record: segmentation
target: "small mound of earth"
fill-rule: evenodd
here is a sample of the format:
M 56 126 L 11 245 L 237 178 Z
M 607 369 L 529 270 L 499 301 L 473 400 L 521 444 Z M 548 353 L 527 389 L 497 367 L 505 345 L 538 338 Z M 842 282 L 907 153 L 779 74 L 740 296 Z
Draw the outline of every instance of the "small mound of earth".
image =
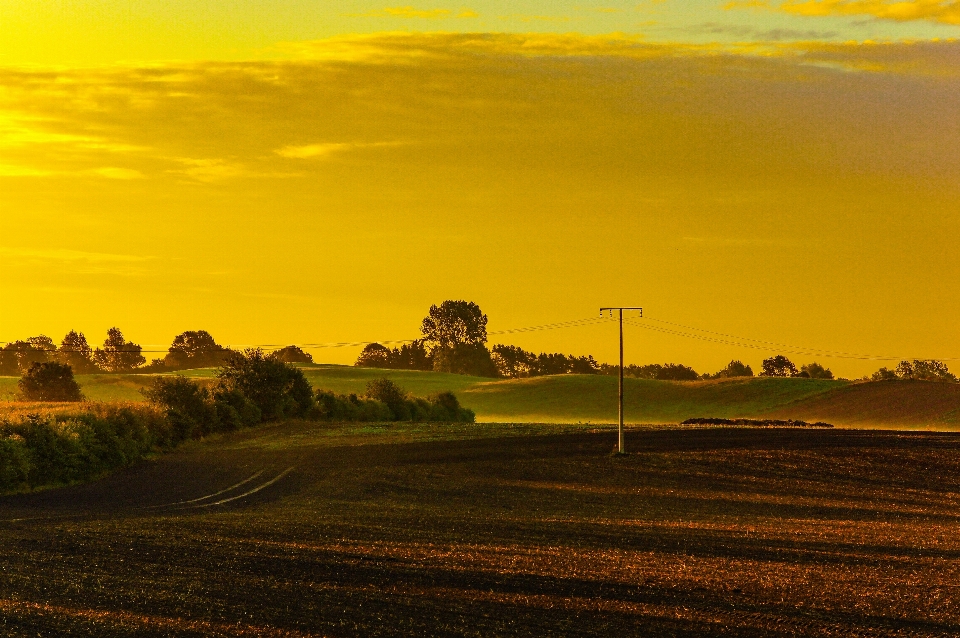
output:
M 740 418 L 736 419 L 712 418 L 691 418 L 682 422 L 681 425 L 728 425 L 762 427 L 779 427 L 834 428 L 832 424 L 821 422 L 810 423 L 802 420 L 751 419 Z

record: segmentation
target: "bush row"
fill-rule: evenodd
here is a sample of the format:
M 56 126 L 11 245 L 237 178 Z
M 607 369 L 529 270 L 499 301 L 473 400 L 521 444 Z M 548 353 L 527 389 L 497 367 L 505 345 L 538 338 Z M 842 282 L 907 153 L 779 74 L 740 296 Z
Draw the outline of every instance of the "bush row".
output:
M 220 370 L 213 386 L 180 376 L 159 376 L 144 393 L 151 405 L 127 406 L 104 404 L 83 404 L 74 412 L 28 414 L 17 419 L 0 420 L 0 492 L 83 481 L 137 461 L 152 450 L 173 448 L 183 441 L 285 418 L 299 418 L 326 421 L 411 421 L 474 422 L 474 412 L 461 407 L 453 393 L 444 392 L 425 399 L 410 396 L 388 378 L 371 381 L 365 395 L 341 395 L 321 390 L 314 392 L 301 370 L 256 350 L 232 354 Z
M 5 491 L 89 480 L 106 472 L 135 462 L 152 450 L 176 445 L 176 437 L 171 426 L 160 410 L 147 406 L 115 406 L 98 404 L 85 407 L 86 411 L 73 414 L 30 414 L 19 419 L 0 421 L 0 491 Z

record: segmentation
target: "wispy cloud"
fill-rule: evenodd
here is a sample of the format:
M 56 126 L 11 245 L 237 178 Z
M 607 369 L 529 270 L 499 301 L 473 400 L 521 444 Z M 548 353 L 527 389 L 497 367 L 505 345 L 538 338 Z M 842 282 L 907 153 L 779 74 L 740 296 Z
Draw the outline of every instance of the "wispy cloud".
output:
M 790 0 L 778 4 L 765 0 L 733 0 L 724 5 L 724 10 L 749 9 L 769 10 L 810 17 L 865 16 L 877 19 L 903 22 L 910 21 L 931 21 L 945 24 L 960 25 L 960 0 L 902 0 L 898 1 L 882 0 Z
M 318 143 L 303 145 L 289 145 L 278 149 L 274 152 L 282 157 L 298 159 L 326 158 L 336 153 L 343 152 L 355 149 L 397 146 L 402 144 L 399 142 L 376 142 L 374 143 Z
M 110 179 L 126 180 L 141 179 L 145 176 L 139 171 L 134 169 L 113 167 L 103 167 L 92 170 L 91 173 L 98 176 Z
M 52 175 L 52 171 L 40 169 L 28 166 L 8 164 L 0 164 L 0 177 L 40 177 Z
M 0 256 L 67 262 L 112 263 L 124 262 L 125 263 L 150 261 L 156 258 L 152 256 L 92 252 L 67 249 L 43 249 L 12 247 L 0 247 Z
M 753 26 L 738 24 L 725 24 L 714 22 L 708 22 L 680 29 L 686 33 L 729 35 L 744 41 L 761 42 L 781 42 L 798 41 L 807 42 L 819 40 L 830 40 L 838 36 L 838 32 L 834 31 L 808 30 L 802 30 L 782 28 L 768 29 L 760 29 Z
M 567 16 L 537 15 L 527 14 L 509 14 L 498 16 L 502 20 L 515 20 L 526 23 L 537 22 L 553 22 L 557 23 L 570 22 L 571 18 Z
M 458 11 L 438 8 L 432 9 L 422 9 L 409 6 L 391 7 L 354 14 L 343 14 L 348 17 L 397 18 L 414 19 L 440 20 L 454 17 L 459 18 L 475 18 L 480 15 L 471 9 L 463 8 Z

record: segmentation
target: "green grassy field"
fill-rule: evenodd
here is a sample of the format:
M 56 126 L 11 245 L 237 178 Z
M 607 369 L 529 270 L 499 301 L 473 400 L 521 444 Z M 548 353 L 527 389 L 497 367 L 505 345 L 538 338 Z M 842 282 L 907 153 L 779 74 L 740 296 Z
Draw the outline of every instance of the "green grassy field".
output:
M 960 428 L 960 384 L 909 382 L 854 383 L 842 381 L 783 378 L 758 378 L 687 382 L 654 381 L 629 378 L 625 380 L 625 420 L 635 423 L 676 423 L 692 417 L 770 417 L 815 420 L 861 427 Z M 369 380 L 387 376 L 415 395 L 424 396 L 447 389 L 455 392 L 464 406 L 475 410 L 479 421 L 582 423 L 609 423 L 617 420 L 617 378 L 608 376 L 586 375 L 564 375 L 514 380 L 492 380 L 480 377 L 420 371 L 382 370 L 348 366 L 317 365 L 302 368 L 313 386 L 341 393 L 363 393 Z M 152 382 L 153 375 L 98 375 L 79 375 L 78 380 L 88 399 L 98 401 L 143 401 L 140 390 Z M 0 400 L 11 399 L 16 392 L 16 378 L 0 378 Z M 213 378 L 214 369 L 190 370 L 183 374 L 195 378 Z

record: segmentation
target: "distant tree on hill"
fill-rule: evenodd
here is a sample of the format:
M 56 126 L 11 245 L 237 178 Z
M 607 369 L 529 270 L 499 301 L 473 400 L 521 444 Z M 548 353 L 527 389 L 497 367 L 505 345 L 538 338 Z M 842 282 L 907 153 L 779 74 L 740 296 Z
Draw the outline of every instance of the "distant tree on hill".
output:
M 795 365 L 789 359 L 782 355 L 778 355 L 762 361 L 762 371 L 761 376 L 770 377 L 794 377 L 798 375 L 798 371 Z
M 496 368 L 486 347 L 487 335 L 487 317 L 475 302 L 446 300 L 440 306 L 432 305 L 421 325 L 422 340 L 429 353 L 433 363 L 433 370 L 483 376 L 497 376 Z
M 805 378 L 822 379 L 833 379 L 834 376 L 831 370 L 815 362 L 803 365 L 802 365 L 799 372 L 796 376 Z
M 507 345 L 495 345 L 492 350 L 492 358 L 500 376 L 511 378 L 520 378 L 536 376 L 564 374 L 597 374 L 600 367 L 592 356 L 585 356 L 565 355 L 561 353 L 544 353 L 536 354 L 526 351 L 519 347 Z
M 142 349 L 140 345 L 125 340 L 121 331 L 115 327 L 108 329 L 108 338 L 104 341 L 103 348 L 97 348 L 93 354 L 94 362 L 102 369 L 112 372 L 123 372 L 130 371 L 144 364 L 146 360 L 141 353 Z
M 41 351 L 47 353 L 48 358 L 50 358 L 57 352 L 57 347 L 51 338 L 45 335 L 39 335 L 37 336 L 28 338 L 27 342 L 31 344 L 35 350 Z
M 186 331 L 177 335 L 174 339 L 162 364 L 167 368 L 180 369 L 211 367 L 219 366 L 225 361 L 230 352 L 228 348 L 217 344 L 213 336 L 204 330 Z
M 378 343 L 369 343 L 364 347 L 354 365 L 360 367 L 385 368 L 389 368 L 390 358 L 390 349 Z
M 462 343 L 455 346 L 438 348 L 432 350 L 431 357 L 435 371 L 486 377 L 497 377 L 498 373 L 489 351 L 484 344 L 476 344 Z
M 83 397 L 70 366 L 53 361 L 33 363 L 17 383 L 21 400 L 34 401 L 81 401 Z
M 749 365 L 745 364 L 738 360 L 732 360 L 727 366 L 713 375 L 704 374 L 704 378 L 726 378 L 749 377 L 753 377 L 754 373 L 752 369 Z
M 697 380 L 702 377 L 692 368 L 681 364 L 667 363 L 665 364 L 648 364 L 639 366 L 634 364 L 625 367 L 624 376 L 644 379 L 681 381 L 688 380 Z M 619 375 L 619 366 L 615 365 L 603 364 L 600 368 L 603 375 Z
M 399 348 L 390 349 L 378 343 L 367 344 L 359 355 L 355 365 L 359 367 L 368 367 L 390 369 L 433 370 L 433 362 L 422 341 L 415 340 L 409 343 L 402 344 Z
M 896 374 L 898 378 L 908 380 L 934 381 L 947 382 L 957 382 L 958 380 L 956 376 L 950 372 L 946 365 L 942 362 L 937 360 L 915 360 L 911 361 L 902 361 L 897 365 Z
M 484 345 L 487 340 L 487 317 L 475 302 L 446 300 L 440 306 L 432 305 L 429 310 L 428 316 L 423 319 L 421 326 L 424 341 L 429 348 L 452 348 L 462 344 L 475 345 Z
M 269 356 L 270 358 L 288 363 L 313 363 L 313 358 L 311 354 L 305 352 L 299 347 L 295 345 L 290 345 L 273 352 Z
M 895 370 L 890 370 L 886 367 L 882 367 L 870 377 L 870 380 L 875 381 L 882 381 L 895 380 L 899 378 Z
M 393 348 L 393 356 L 396 367 L 400 369 L 421 370 L 433 370 L 433 362 L 422 340 L 415 340 L 409 343 L 402 344 L 399 349 Z
M 28 341 L 18 341 L 6 344 L 0 351 L 0 375 L 15 376 L 25 373 L 32 364 L 46 362 L 49 358 L 47 352 L 36 347 Z
M 61 363 L 70 366 L 75 374 L 86 374 L 99 371 L 92 358 L 93 350 L 82 333 L 71 330 L 64 337 L 56 354 L 57 360 Z

